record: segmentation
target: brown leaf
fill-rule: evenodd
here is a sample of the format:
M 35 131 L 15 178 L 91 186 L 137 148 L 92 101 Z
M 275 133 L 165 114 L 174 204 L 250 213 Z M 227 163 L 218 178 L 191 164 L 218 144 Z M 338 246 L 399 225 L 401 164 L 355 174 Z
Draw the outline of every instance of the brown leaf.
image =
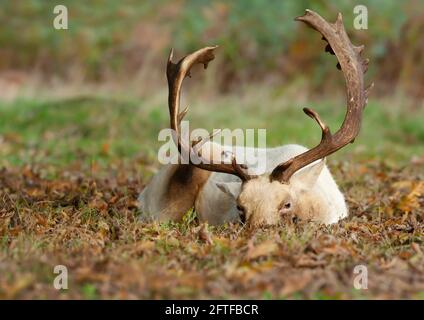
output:
M 406 213 L 409 213 L 421 207 L 420 201 L 419 197 L 424 197 L 424 181 L 422 181 L 418 182 L 412 183 L 411 189 L 409 193 L 404 197 L 403 197 L 398 206 L 398 208 Z
M 110 150 L 110 146 L 109 143 L 106 142 L 102 144 L 101 149 L 101 154 L 106 155 L 108 155 Z
M 152 251 L 155 249 L 155 242 L 147 240 L 148 241 L 144 241 L 138 242 L 135 246 L 135 253 L 138 255 L 140 255 L 151 252 Z
M 213 242 L 211 234 L 208 229 L 208 224 L 206 223 L 204 223 L 200 225 L 197 232 L 199 239 L 211 245 L 213 244 Z
M 418 244 L 414 242 L 411 245 L 412 248 L 417 254 L 422 255 L 422 251 L 419 245 L 420 244 Z
M 260 257 L 272 255 L 278 251 L 278 247 L 277 243 L 273 240 L 266 240 L 258 245 L 254 245 L 250 242 L 246 257 L 247 260 L 252 260 Z
M 306 270 L 310 272 L 305 272 L 294 274 L 290 277 L 288 277 L 285 279 L 283 288 L 280 291 L 280 295 L 285 296 L 289 296 L 294 293 L 300 291 L 306 287 L 311 281 L 313 277 L 310 270 Z
M 301 255 L 297 260 L 295 264 L 296 267 L 305 267 L 312 268 L 326 265 L 328 263 L 324 260 L 318 260 L 306 255 Z

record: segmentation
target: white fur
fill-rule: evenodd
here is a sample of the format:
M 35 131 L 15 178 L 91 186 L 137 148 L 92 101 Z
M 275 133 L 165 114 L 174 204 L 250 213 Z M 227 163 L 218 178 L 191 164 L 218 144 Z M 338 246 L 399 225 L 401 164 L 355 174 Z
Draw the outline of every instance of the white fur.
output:
M 239 216 L 239 212 L 236 207 L 236 200 L 240 192 L 241 180 L 233 175 L 213 172 L 209 177 L 207 181 L 197 194 L 194 204 L 195 209 L 198 214 L 201 221 L 205 221 L 210 224 L 217 225 L 225 222 L 238 220 Z M 344 197 L 334 180 L 326 165 L 325 164 L 311 191 L 325 203 L 325 210 L 317 220 L 326 224 L 332 224 L 347 216 L 348 212 Z M 163 192 L 173 172 L 175 172 L 176 165 L 167 165 L 162 168 L 146 187 L 141 194 L 139 199 L 142 216 L 160 220 L 166 219 L 166 209 L 169 204 L 163 203 Z M 266 149 L 260 161 L 266 161 L 266 172 L 269 173 L 279 164 L 288 160 L 293 157 L 306 151 L 308 149 L 299 145 L 292 144 L 274 148 Z M 237 155 L 245 152 L 245 148 L 241 147 L 229 148 L 231 147 L 219 147 L 233 152 Z M 292 179 L 297 176 L 301 182 L 302 171 L 306 173 L 308 168 L 314 166 L 316 162 L 296 172 Z M 249 167 L 249 173 L 254 173 L 258 170 L 259 166 Z

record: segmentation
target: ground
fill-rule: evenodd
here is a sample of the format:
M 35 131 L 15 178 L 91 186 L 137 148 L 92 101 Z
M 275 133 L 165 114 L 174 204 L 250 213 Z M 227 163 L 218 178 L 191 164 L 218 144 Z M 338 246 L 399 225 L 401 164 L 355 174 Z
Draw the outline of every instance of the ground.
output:
M 297 299 L 424 298 L 424 265 L 423 244 L 424 222 L 424 134 L 422 109 L 404 105 L 399 99 L 372 100 L 365 112 L 361 134 L 354 144 L 328 159 L 329 166 L 346 197 L 350 210 L 348 218 L 330 227 L 303 222 L 284 221 L 276 227 L 253 230 L 238 224 L 214 227 L 199 223 L 194 212 L 187 212 L 181 223 L 146 224 L 138 222 L 137 196 L 159 165 L 156 160 L 158 130 L 167 126 L 166 97 L 161 94 L 149 102 L 137 99 L 82 96 L 70 99 L 25 99 L 0 104 L 0 294 L 1 298 L 71 299 L 114 298 L 222 298 Z M 240 128 L 268 128 L 268 145 L 296 142 L 310 146 L 319 141 L 319 130 L 313 122 L 302 114 L 300 107 L 305 102 L 288 103 L 281 93 L 264 90 L 243 98 L 232 96 L 213 100 L 202 106 L 201 99 L 193 98 L 189 116 L 197 126 Z M 344 110 L 339 100 L 311 99 L 309 106 L 314 106 L 335 130 L 342 119 Z M 56 290 L 53 286 L 55 265 L 63 265 L 68 268 L 69 282 L 67 290 Z M 366 266 L 368 275 L 368 289 L 354 289 L 355 269 L 358 265 Z

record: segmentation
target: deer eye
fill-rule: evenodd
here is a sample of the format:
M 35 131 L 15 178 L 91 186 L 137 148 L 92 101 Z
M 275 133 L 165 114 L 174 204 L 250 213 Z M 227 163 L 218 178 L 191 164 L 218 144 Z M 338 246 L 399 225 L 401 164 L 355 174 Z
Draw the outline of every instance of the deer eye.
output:
M 281 203 L 281 204 L 279 208 L 280 212 L 284 212 L 290 210 L 292 206 L 291 207 L 291 202 L 285 202 Z

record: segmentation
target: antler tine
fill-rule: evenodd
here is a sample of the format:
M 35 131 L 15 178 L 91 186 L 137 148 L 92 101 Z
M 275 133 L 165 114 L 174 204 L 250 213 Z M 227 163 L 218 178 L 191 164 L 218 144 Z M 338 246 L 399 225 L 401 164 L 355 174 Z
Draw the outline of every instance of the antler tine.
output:
M 201 149 L 206 142 L 211 140 L 213 136 L 220 131 L 213 133 L 206 139 L 200 140 L 191 146 L 190 143 L 181 140 L 180 125 L 182 120 L 188 111 L 188 107 L 180 112 L 179 110 L 182 84 L 185 77 L 190 75 L 190 71 L 193 65 L 200 63 L 203 64 L 206 70 L 209 62 L 214 59 L 214 51 L 218 46 L 211 47 L 206 47 L 196 51 L 191 54 L 184 57 L 176 63 L 172 63 L 173 57 L 173 50 L 171 50 L 169 55 L 166 74 L 167 74 L 169 92 L 168 101 L 170 117 L 170 126 L 173 131 L 173 138 L 178 148 L 179 153 L 182 157 L 188 155 L 190 164 L 202 169 L 210 171 L 227 173 L 235 175 L 243 180 L 247 180 L 253 177 L 244 172 L 241 165 L 237 164 L 234 155 L 230 163 L 210 163 L 199 154 Z M 192 162 L 192 159 L 200 159 L 199 163 Z
M 364 90 L 364 74 L 367 70 L 369 61 L 368 59 L 364 60 L 361 56 L 364 46 L 355 46 L 351 43 L 343 25 L 342 16 L 339 12 L 336 23 L 329 23 L 318 14 L 310 10 L 306 10 L 305 14 L 294 19 L 305 23 L 322 34 L 323 39 L 327 41 L 326 51 L 336 55 L 338 61 L 338 65 L 344 74 L 347 90 L 347 111 L 341 128 L 333 135 L 330 131 L 329 127 L 322 121 L 317 113 L 311 109 L 305 108 L 304 111 L 307 115 L 316 120 L 322 131 L 322 138 L 319 144 L 315 147 L 281 164 L 274 169 L 270 177 L 271 180 L 277 180 L 284 183 L 288 183 L 292 175 L 300 169 L 315 161 L 323 158 L 335 152 L 353 141 L 359 133 L 360 129 L 363 110 L 366 104 L 369 89 Z
M 233 153 L 232 158 L 232 163 L 231 163 L 233 168 L 236 173 L 237 176 L 244 181 L 246 181 L 251 179 L 254 177 L 251 175 L 249 175 L 243 171 L 243 166 L 237 163 L 235 155 Z M 244 167 L 246 168 L 245 165 Z
M 320 127 L 322 131 L 322 140 L 326 140 L 331 139 L 331 134 L 330 129 L 321 119 L 318 113 L 315 111 L 311 109 L 307 108 L 303 108 L 304 113 L 316 121 Z
M 213 138 L 214 137 L 222 131 L 221 129 L 218 129 L 209 134 L 209 136 L 205 138 L 200 138 L 192 143 L 192 147 L 194 152 L 200 152 L 201 149 L 205 143 L 212 140 Z

